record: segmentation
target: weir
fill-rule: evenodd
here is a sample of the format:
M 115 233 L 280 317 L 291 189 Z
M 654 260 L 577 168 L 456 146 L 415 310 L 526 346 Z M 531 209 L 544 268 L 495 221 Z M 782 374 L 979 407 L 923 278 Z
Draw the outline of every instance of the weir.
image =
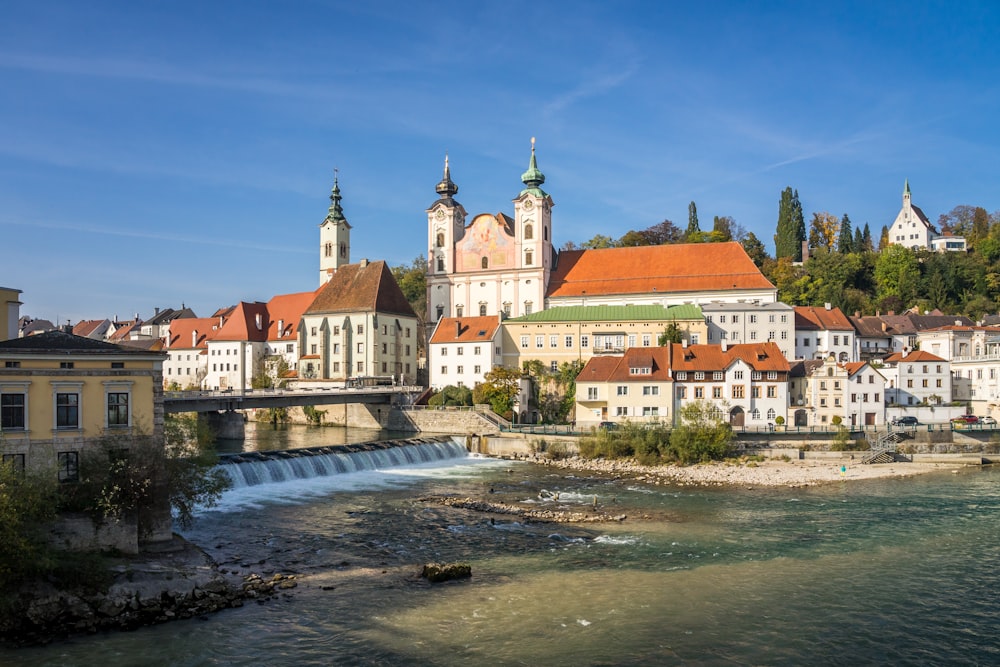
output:
M 464 444 L 451 437 L 429 437 L 398 440 L 284 450 L 247 452 L 221 455 L 218 464 L 231 478 L 234 488 L 239 488 L 280 482 L 425 463 L 468 456 L 468 451 Z

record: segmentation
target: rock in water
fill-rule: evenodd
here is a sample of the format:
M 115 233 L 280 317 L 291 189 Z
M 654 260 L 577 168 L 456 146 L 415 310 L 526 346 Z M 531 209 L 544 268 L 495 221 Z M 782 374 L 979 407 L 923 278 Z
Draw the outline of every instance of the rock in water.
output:
M 423 566 L 422 577 L 433 583 L 435 583 L 471 577 L 471 565 L 462 563 L 450 563 L 446 564 L 428 563 Z

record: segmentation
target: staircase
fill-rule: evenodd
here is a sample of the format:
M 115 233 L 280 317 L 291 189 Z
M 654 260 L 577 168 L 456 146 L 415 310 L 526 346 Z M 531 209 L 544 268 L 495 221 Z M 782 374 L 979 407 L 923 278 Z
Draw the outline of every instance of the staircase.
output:
M 889 432 L 878 437 L 874 443 L 870 441 L 871 450 L 861 460 L 861 464 L 871 464 L 892 463 L 897 461 L 897 451 L 898 443 L 905 437 L 902 432 Z
M 475 413 L 482 419 L 502 431 L 509 431 L 512 425 L 511 422 L 498 415 L 492 411 L 489 405 L 476 405 L 474 408 Z

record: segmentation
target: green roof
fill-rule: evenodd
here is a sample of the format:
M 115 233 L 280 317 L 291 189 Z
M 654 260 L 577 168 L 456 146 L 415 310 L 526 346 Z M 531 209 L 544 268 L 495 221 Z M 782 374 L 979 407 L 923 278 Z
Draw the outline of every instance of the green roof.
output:
M 703 319 L 700 307 L 692 305 L 679 305 L 667 307 L 659 305 L 640 305 L 618 306 L 598 305 L 600 306 L 576 306 L 556 307 L 515 318 L 510 318 L 505 322 L 562 322 L 585 321 L 647 321 L 688 320 Z

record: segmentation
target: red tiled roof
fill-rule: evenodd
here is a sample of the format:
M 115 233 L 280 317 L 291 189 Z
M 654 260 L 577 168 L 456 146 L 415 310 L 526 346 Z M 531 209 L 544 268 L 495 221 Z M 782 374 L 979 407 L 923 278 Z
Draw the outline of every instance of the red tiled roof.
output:
M 205 348 L 207 341 L 215 336 L 216 332 L 215 328 L 218 324 L 218 317 L 208 318 L 188 318 L 178 319 L 171 322 L 168 349 L 184 349 Z M 192 335 L 197 330 L 197 341 L 192 345 Z
M 763 343 L 730 345 L 724 353 L 720 345 L 691 345 L 685 348 L 680 344 L 673 344 L 673 371 L 723 371 L 739 358 L 755 370 L 763 372 L 771 371 L 786 372 L 790 370 L 789 364 L 776 343 Z
M 679 244 L 560 252 L 548 286 L 547 296 L 554 297 L 687 292 L 759 289 L 773 290 L 774 286 L 762 274 L 738 242 L 725 243 Z
M 216 341 L 241 341 L 262 342 L 267 339 L 268 321 L 267 305 L 260 302 L 249 303 L 241 301 L 233 310 L 230 316 L 212 339 Z
M 852 331 L 855 329 L 850 321 L 839 308 L 835 307 L 830 309 L 808 306 L 795 306 L 795 326 L 797 330 L 813 330 Z
M 129 322 L 123 326 L 119 326 L 107 339 L 111 341 L 120 341 L 128 338 L 128 337 L 132 331 L 140 326 L 141 322 L 137 320 Z
M 72 333 L 77 336 L 86 337 L 90 336 L 99 326 L 108 321 L 105 319 L 101 320 L 82 320 L 73 327 Z
M 883 360 L 884 363 L 891 364 L 902 362 L 944 362 L 942 358 L 922 350 L 917 350 L 909 352 L 904 356 L 901 352 L 897 352 L 890 355 Z
M 496 316 L 477 316 L 456 318 L 446 317 L 439 320 L 429 342 L 433 344 L 447 343 L 488 341 L 492 339 L 500 325 L 500 318 Z
M 849 377 L 854 375 L 861 370 L 866 366 L 868 366 L 867 362 L 860 361 L 858 362 L 850 362 L 838 364 L 848 372 Z
M 267 331 L 267 341 L 282 341 L 295 337 L 302 315 L 313 301 L 319 289 L 314 291 L 274 296 L 267 304 L 267 310 L 269 317 L 269 323 Z M 282 331 L 278 330 L 279 321 L 282 325 Z
M 321 287 L 306 313 L 313 314 L 344 312 L 371 311 L 412 317 L 416 316 L 384 261 L 380 261 L 352 264 L 340 267 L 327 283 Z

